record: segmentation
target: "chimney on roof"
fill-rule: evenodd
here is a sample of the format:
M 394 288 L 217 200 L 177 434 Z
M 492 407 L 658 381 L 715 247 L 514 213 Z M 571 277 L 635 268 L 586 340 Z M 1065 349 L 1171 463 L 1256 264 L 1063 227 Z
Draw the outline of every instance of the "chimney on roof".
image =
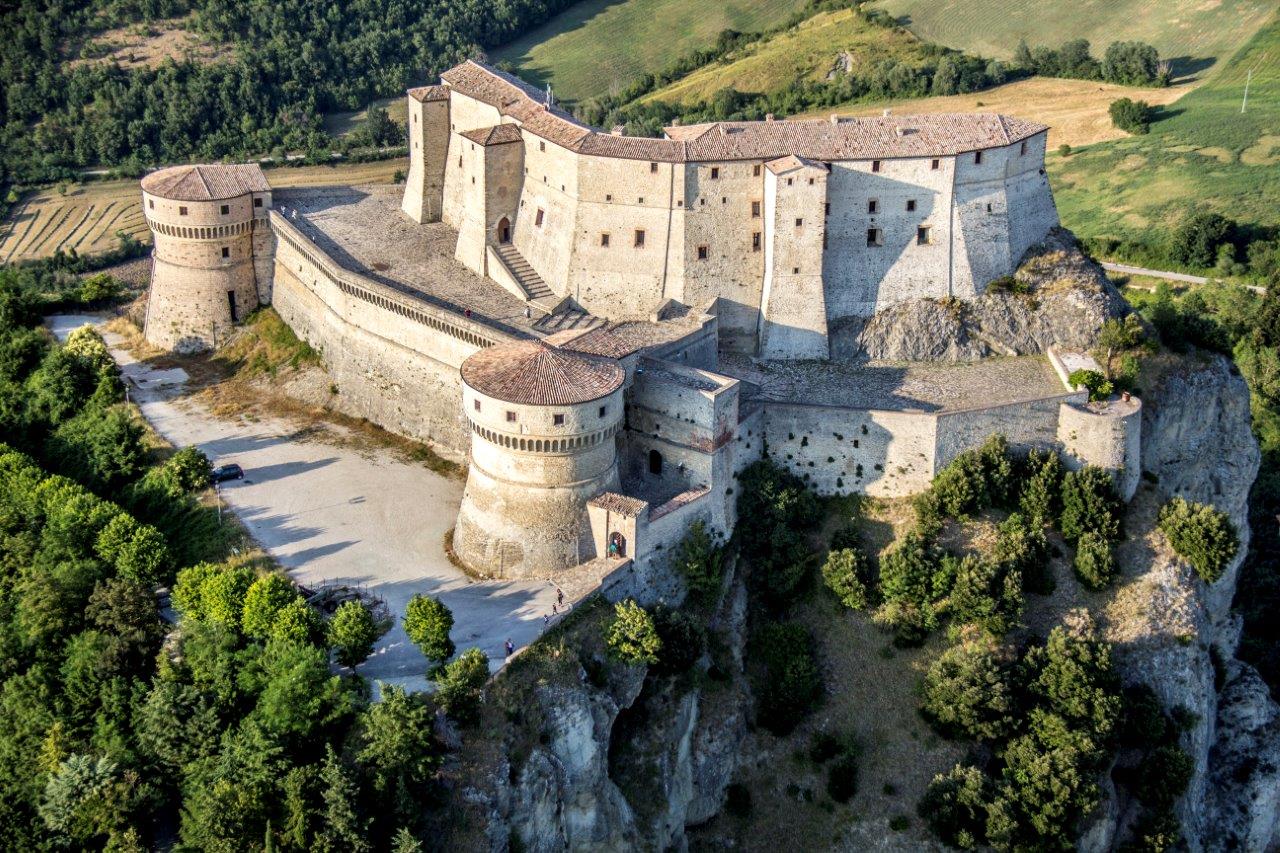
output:
M 908 131 L 904 128 L 900 126 L 895 128 L 895 134 L 900 138 L 905 136 Z
M 835 113 L 831 113 L 829 118 L 832 125 L 839 125 L 839 115 Z
M 614 136 L 622 136 L 625 130 L 625 125 L 614 125 L 611 129 L 610 133 Z
M 769 122 L 773 122 L 775 119 L 775 115 L 772 113 L 767 113 L 765 116 L 765 121 Z

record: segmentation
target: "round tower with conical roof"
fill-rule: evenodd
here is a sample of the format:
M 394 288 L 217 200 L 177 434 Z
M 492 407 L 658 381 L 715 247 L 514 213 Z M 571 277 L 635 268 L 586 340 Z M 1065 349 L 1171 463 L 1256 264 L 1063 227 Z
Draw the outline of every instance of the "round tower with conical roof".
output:
M 473 355 L 462 364 L 463 402 L 472 431 L 468 478 L 453 537 L 454 552 L 473 570 L 496 577 L 517 578 L 543 577 L 595 557 L 585 504 L 597 493 L 618 488 L 616 437 L 622 426 L 625 371 L 616 360 L 580 354 L 539 341 L 522 341 L 490 347 Z
M 271 190 L 259 166 L 251 165 L 192 165 L 167 168 L 147 175 L 142 181 L 144 212 L 154 243 L 152 271 L 144 332 L 145 340 L 162 349 L 185 353 L 214 348 L 224 341 L 232 325 L 270 298 L 273 243 L 266 213 L 271 208 Z

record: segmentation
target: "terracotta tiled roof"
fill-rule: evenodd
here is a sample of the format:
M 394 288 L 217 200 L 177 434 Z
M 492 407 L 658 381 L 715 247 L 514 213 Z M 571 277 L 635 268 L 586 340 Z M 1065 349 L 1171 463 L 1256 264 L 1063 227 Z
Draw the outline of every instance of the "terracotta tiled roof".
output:
M 769 161 L 765 165 L 773 174 L 784 174 L 792 171 L 810 169 L 826 173 L 829 167 L 816 161 L 794 155 L 788 156 Z
M 752 122 L 725 122 L 666 128 L 667 135 L 686 144 L 686 158 L 691 161 L 714 161 L 784 157 L 790 155 L 827 162 L 859 159 L 934 156 L 950 156 L 968 151 L 1009 145 L 1048 130 L 1044 125 L 994 114 L 930 114 L 914 116 L 891 116 L 829 120 L 791 120 Z
M 474 143 L 485 146 L 516 142 L 521 141 L 522 137 L 518 126 L 511 123 L 504 123 L 490 127 L 476 129 L 464 132 L 460 134 Z
M 563 110 L 545 103 L 545 94 L 513 76 L 470 60 L 445 72 L 441 78 L 453 89 L 497 108 L 501 114 L 516 119 L 531 133 L 584 155 L 665 162 L 713 162 L 735 160 L 771 160 L 791 155 L 821 162 L 900 157 L 949 156 L 975 150 L 1009 145 L 1048 130 L 1045 125 L 995 114 L 938 114 L 828 120 L 788 120 L 753 122 L 722 122 L 666 128 L 666 140 L 603 133 L 579 122 Z
M 255 192 L 270 192 L 270 187 L 258 164 L 245 164 L 231 165 L 215 164 L 211 165 L 188 165 L 165 168 L 149 174 L 142 179 L 142 187 L 145 192 L 163 198 L 182 201 L 204 201 L 228 199 Z
M 646 501 L 612 492 L 603 492 L 588 501 L 588 505 L 604 509 L 610 512 L 630 517 L 639 517 L 648 505 Z
M 599 399 L 618 389 L 624 381 L 625 372 L 615 361 L 585 356 L 552 346 L 540 341 L 518 341 L 493 346 L 473 354 L 462 364 L 461 375 L 467 385 L 485 395 L 508 402 L 527 405 L 572 405 Z
M 421 102 L 444 100 L 448 99 L 448 87 L 441 85 L 432 85 L 428 86 L 413 88 L 408 90 L 407 94 L 411 97 Z

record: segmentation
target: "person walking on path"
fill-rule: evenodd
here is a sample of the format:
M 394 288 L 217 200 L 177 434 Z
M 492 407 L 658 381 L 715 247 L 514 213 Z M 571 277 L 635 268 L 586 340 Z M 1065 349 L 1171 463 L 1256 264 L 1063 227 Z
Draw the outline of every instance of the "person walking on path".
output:
M 507 638 L 505 643 L 505 647 L 506 657 L 510 657 L 514 654 L 515 648 L 513 641 L 509 638 Z
M 563 590 L 557 587 L 557 604 L 563 607 L 564 601 L 564 595 Z

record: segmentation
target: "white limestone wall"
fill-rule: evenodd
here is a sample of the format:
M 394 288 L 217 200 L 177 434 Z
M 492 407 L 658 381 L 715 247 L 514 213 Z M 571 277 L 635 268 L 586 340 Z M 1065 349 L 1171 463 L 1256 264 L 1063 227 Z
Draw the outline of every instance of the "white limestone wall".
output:
M 1044 160 L 1047 138 L 1047 131 L 1025 141 L 1027 154 L 1009 162 L 1017 165 L 1006 176 L 1009 229 L 1010 256 L 1015 267 L 1028 250 L 1046 236 L 1050 229 L 1059 225 L 1059 216 L 1044 166 Z
M 443 190 L 450 136 L 449 124 L 450 118 L 449 99 L 422 101 L 406 95 L 409 120 L 410 164 L 406 179 L 402 210 L 417 223 L 439 222 L 442 216 Z
M 1140 482 L 1141 468 L 1141 402 L 1136 397 L 1127 401 L 1114 401 L 1110 404 L 1091 406 L 1082 401 L 1062 402 L 1056 436 L 1063 447 L 1065 464 L 1072 470 L 1078 470 L 1086 465 L 1092 465 L 1111 472 L 1119 496 L 1127 502 L 1134 495 Z
M 778 174 L 766 169 L 764 201 L 765 240 L 765 267 L 760 314 L 759 356 L 769 359 L 829 359 L 827 317 L 828 311 L 824 294 L 824 245 L 827 241 L 824 212 L 827 193 L 827 172 L 818 168 L 798 168 Z
M 1058 409 L 1063 400 L 1078 400 L 1082 396 L 1075 392 L 995 406 L 976 407 L 937 413 L 935 464 L 939 470 L 962 452 L 979 446 L 994 433 L 1003 435 L 1011 446 L 1022 448 L 1036 447 L 1047 448 L 1056 446 L 1058 429 Z
M 824 258 L 826 295 L 830 320 L 852 316 L 868 316 L 896 302 L 923 297 L 941 297 L 949 295 L 951 219 L 951 188 L 955 166 L 954 157 L 890 159 L 879 161 L 879 171 L 875 171 L 875 161 L 832 162 L 828 185 L 827 249 Z M 867 246 L 867 231 L 877 227 L 882 233 L 882 246 Z M 924 246 L 917 243 L 917 227 L 930 226 L 930 242 Z M 876 201 L 876 212 L 871 211 L 870 202 Z
M 524 136 L 524 176 L 513 240 L 516 247 L 552 290 L 560 295 L 564 295 L 572 253 L 577 216 L 578 176 L 578 157 L 573 152 L 526 132 Z M 538 224 L 538 210 L 542 210 L 542 223 Z
M 478 220 L 467 222 L 470 210 L 482 197 L 476 185 L 483 179 L 482 156 L 476 156 L 474 144 L 460 135 L 464 132 L 498 124 L 503 120 L 496 108 L 452 91 L 449 100 L 449 132 L 443 190 L 442 220 L 461 233 L 467 223 L 473 229 L 479 224 Z

